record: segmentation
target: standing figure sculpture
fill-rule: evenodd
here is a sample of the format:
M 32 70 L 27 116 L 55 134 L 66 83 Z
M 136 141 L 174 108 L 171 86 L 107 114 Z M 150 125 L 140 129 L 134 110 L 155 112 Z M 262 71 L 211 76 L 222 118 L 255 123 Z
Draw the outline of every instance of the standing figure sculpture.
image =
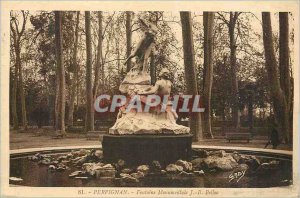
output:
M 155 43 L 155 38 L 157 31 L 157 27 L 153 24 L 149 22 L 145 22 L 144 20 L 140 19 L 139 20 L 142 29 L 144 33 L 143 36 L 137 45 L 135 49 L 131 55 L 129 56 L 125 62 L 125 64 L 130 60 L 135 57 L 137 59 L 136 60 L 133 65 L 134 65 L 126 75 L 124 79 L 119 88 L 120 91 L 125 94 L 130 94 L 131 90 L 133 90 L 137 88 L 140 89 L 144 89 L 150 86 L 151 86 L 151 79 L 150 75 L 148 71 L 148 59 Z
M 141 24 L 144 31 L 144 35 L 143 37 L 137 45 L 136 49 L 134 51 L 127 59 L 124 64 L 124 65 L 130 60 L 135 57 L 136 57 L 136 61 L 137 65 L 133 68 L 136 69 L 137 66 L 138 71 L 140 71 L 147 72 L 148 70 L 147 61 L 150 55 L 155 42 L 155 36 L 157 33 L 157 29 L 155 25 L 149 22 L 147 24 L 144 20 L 140 19 L 139 20 L 139 21 Z

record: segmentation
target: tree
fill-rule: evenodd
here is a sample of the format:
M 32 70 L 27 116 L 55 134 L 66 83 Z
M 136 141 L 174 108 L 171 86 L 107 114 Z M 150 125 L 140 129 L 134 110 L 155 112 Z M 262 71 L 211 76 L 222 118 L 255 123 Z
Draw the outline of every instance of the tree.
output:
M 74 68 L 73 73 L 73 78 L 72 78 L 70 87 L 71 87 L 70 95 L 70 99 L 68 117 L 68 126 L 73 126 L 73 122 L 74 106 L 75 99 L 76 95 L 76 91 L 78 75 L 79 66 L 77 62 L 78 44 L 78 39 L 79 23 L 79 19 L 80 13 L 78 10 L 76 13 L 76 21 L 75 34 L 75 38 L 73 54 L 72 64 Z
M 150 56 L 150 70 L 151 84 L 154 85 L 156 81 L 156 71 L 155 56 L 153 51 L 152 49 Z M 152 16 L 150 16 L 152 22 L 157 26 L 158 26 L 158 22 L 161 17 L 162 19 L 163 13 L 164 12 L 160 12 L 156 11 L 152 13 L 150 12 Z
M 227 117 L 229 117 L 229 112 L 231 93 L 227 90 L 230 90 L 231 86 L 231 83 L 227 80 L 223 80 L 227 78 L 228 78 L 228 74 L 230 71 L 230 64 L 226 55 L 221 59 L 216 61 L 216 62 L 213 69 L 213 80 L 214 86 L 212 86 L 212 95 L 211 106 L 212 110 L 216 116 L 219 116 L 223 122 L 224 123 L 225 122 Z
M 232 95 L 233 99 L 232 103 L 232 111 L 234 127 L 237 128 L 240 126 L 240 117 L 239 119 L 240 114 L 239 110 L 238 93 L 238 85 L 237 74 L 236 55 L 236 48 L 237 48 L 236 44 L 235 33 L 235 28 L 237 19 L 240 13 L 236 12 L 230 12 L 230 20 L 228 24 L 228 27 L 230 39 L 230 57 L 231 71 L 232 91 Z
M 193 42 L 192 29 L 192 24 L 191 13 L 189 12 L 180 12 L 180 15 L 182 27 L 183 49 L 184 58 L 185 80 L 186 80 L 187 94 L 192 95 L 198 95 L 198 90 L 197 86 L 195 69 L 194 52 Z M 189 124 L 191 132 L 193 135 L 193 139 L 194 141 L 198 141 L 202 139 L 203 138 L 201 122 L 201 116 L 199 112 L 197 113 L 190 113 L 189 120 Z
M 85 11 L 85 22 L 86 42 L 86 118 L 85 125 L 86 132 L 95 130 L 94 129 L 94 116 L 93 101 L 92 82 L 92 55 L 91 36 L 91 28 L 90 15 L 90 11 Z
M 204 77 L 203 84 L 203 102 L 205 110 L 204 113 L 203 121 L 204 121 L 203 125 L 204 133 L 208 136 L 212 138 L 213 138 L 213 136 L 211 128 L 211 95 L 213 79 L 213 43 L 214 13 L 212 12 L 205 12 L 203 13 L 204 35 L 204 70 L 203 79 Z
M 293 117 L 292 110 L 293 107 L 292 102 L 292 96 L 290 69 L 289 40 L 289 13 L 287 12 L 279 12 L 279 62 L 280 84 L 281 88 L 283 91 L 285 96 L 287 108 L 291 109 L 290 110 L 289 117 L 290 123 L 292 120 L 292 115 Z M 289 140 L 292 141 L 292 127 L 289 128 Z M 290 126 L 293 124 L 289 123 Z
M 270 91 L 274 109 L 274 113 L 276 120 L 279 124 L 280 129 L 278 130 L 280 141 L 284 139 L 287 143 L 291 141 L 289 135 L 288 136 L 289 130 L 289 109 L 286 98 L 284 92 L 281 87 L 280 82 L 277 63 L 274 48 L 274 44 L 272 32 L 271 17 L 269 12 L 262 12 L 262 17 L 263 39 L 265 55 L 265 66 L 267 71 Z M 282 32 L 285 28 L 281 26 L 280 28 Z M 283 52 L 281 51 L 281 55 L 283 59 Z M 281 50 L 285 50 L 284 49 L 283 45 Z M 281 59 L 281 61 L 285 61 Z
M 56 71 L 57 78 L 56 105 L 55 103 L 56 109 L 56 119 L 55 126 L 57 132 L 58 130 L 61 134 L 65 135 L 65 105 L 66 101 L 65 80 L 65 71 L 63 53 L 63 43 L 62 24 L 63 12 L 59 11 L 55 11 L 55 30 L 56 52 L 56 57 L 57 73 Z
M 103 33 L 102 20 L 102 12 L 100 11 L 97 12 L 98 18 L 98 39 L 97 52 L 97 56 L 95 68 L 95 76 L 94 81 L 93 94 L 94 100 L 97 95 L 97 92 L 99 84 L 100 70 L 102 67 L 102 51 L 103 45 L 102 47 L 103 40 L 102 31 Z M 100 71 L 104 73 L 103 68 L 102 71 Z
M 154 85 L 156 81 L 156 70 L 155 61 L 155 57 L 153 51 L 152 51 L 150 55 L 150 70 L 151 84 Z
M 121 67 L 122 69 L 121 64 L 121 46 L 120 44 L 121 38 L 120 38 L 122 33 L 121 32 L 121 28 L 120 24 L 121 22 L 120 17 L 116 20 L 116 24 L 115 39 L 115 48 L 116 52 L 117 68 L 117 78 L 118 76 L 117 80 L 119 86 L 120 85 L 122 78 L 123 80 L 122 74 Z
M 249 131 L 251 135 L 255 135 L 253 133 L 254 123 L 253 116 L 254 118 L 253 111 L 255 102 L 259 102 L 259 97 L 263 97 L 258 89 L 258 87 L 255 83 L 251 82 L 240 82 L 240 86 L 241 85 L 239 89 L 240 97 L 240 105 L 243 106 L 247 106 L 248 110 L 248 121 Z M 264 85 L 260 85 L 261 87 Z
M 18 124 L 17 109 L 16 105 L 17 103 L 16 98 L 17 100 L 17 85 L 19 85 L 20 96 L 21 100 L 22 124 L 22 125 L 26 131 L 27 127 L 27 118 L 26 105 L 24 89 L 23 84 L 23 74 L 22 70 L 21 53 L 21 42 L 22 38 L 24 35 L 25 28 L 28 17 L 28 12 L 22 11 L 22 15 L 23 23 L 22 21 L 21 29 L 19 29 L 18 25 L 19 23 L 16 17 L 17 16 L 11 16 L 11 20 L 10 25 L 12 33 L 15 53 L 15 67 L 13 88 L 12 99 L 13 99 L 12 106 L 14 129 L 18 129 Z
M 237 38 L 235 34 L 235 31 L 238 18 L 241 13 L 239 12 L 230 12 L 229 20 L 225 19 L 225 18 L 222 14 L 218 13 L 221 18 L 227 26 L 228 28 L 229 37 L 230 57 L 230 61 L 231 69 L 230 73 L 232 86 L 231 85 L 232 99 L 232 112 L 233 124 L 237 131 L 240 125 L 240 118 L 238 89 L 237 67 L 236 60 Z
M 289 29 L 288 12 L 280 12 L 279 15 L 279 28 L 280 26 L 279 33 L 279 62 L 280 80 L 280 84 L 285 94 L 288 103 L 290 98 L 290 80 L 289 61 Z
M 132 29 L 132 22 L 131 15 L 133 14 L 129 11 L 127 11 L 126 14 L 126 39 L 127 49 L 126 53 L 127 57 L 129 57 L 131 53 L 132 43 L 132 32 L 131 27 Z M 131 61 L 130 59 L 127 63 L 127 72 L 129 72 L 131 68 Z
M 17 130 L 18 128 L 19 130 L 19 124 L 17 110 L 17 85 L 18 79 L 17 81 L 18 70 L 17 63 L 15 63 L 14 66 L 14 73 L 12 87 L 12 104 L 11 102 L 12 107 L 12 111 L 13 129 Z M 14 34 L 14 30 L 11 22 L 11 29 Z M 14 35 L 13 39 L 16 40 L 16 36 Z M 11 54 L 13 58 L 15 52 Z

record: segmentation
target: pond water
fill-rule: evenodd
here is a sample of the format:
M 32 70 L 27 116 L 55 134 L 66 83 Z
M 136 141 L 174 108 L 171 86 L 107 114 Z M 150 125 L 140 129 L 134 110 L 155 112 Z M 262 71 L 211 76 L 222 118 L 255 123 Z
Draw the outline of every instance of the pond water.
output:
M 12 157 L 10 161 L 10 177 L 15 177 L 24 179 L 21 183 L 17 183 L 10 181 L 11 184 L 17 184 L 25 186 L 42 187 L 194 187 L 217 188 L 258 188 L 284 186 L 291 185 L 292 175 L 292 161 L 288 159 L 279 159 L 279 168 L 274 170 L 269 171 L 262 174 L 247 174 L 247 170 L 245 175 L 238 179 L 229 180 L 234 176 L 234 171 L 220 172 L 222 171 L 212 172 L 205 172 L 205 175 L 198 175 L 186 176 L 175 174 L 158 175 L 150 174 L 143 178 L 137 183 L 124 183 L 121 179 L 105 178 L 98 179 L 94 178 L 84 179 L 80 179 L 70 178 L 69 175 L 73 172 L 81 169 L 71 166 L 67 170 L 60 172 L 48 170 L 48 166 L 40 165 L 36 162 L 31 161 L 26 157 Z M 55 154 L 52 156 L 57 156 L 60 154 Z

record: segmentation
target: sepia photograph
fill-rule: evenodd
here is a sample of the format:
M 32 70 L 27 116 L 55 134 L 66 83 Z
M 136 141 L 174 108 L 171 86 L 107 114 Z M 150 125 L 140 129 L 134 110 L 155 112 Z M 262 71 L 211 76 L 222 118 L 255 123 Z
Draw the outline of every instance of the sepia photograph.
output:
M 299 6 L 297 0 L 279 4 L 264 2 L 258 10 L 246 4 L 232 2 L 225 7 L 213 7 L 217 2 L 191 2 L 182 8 L 170 2 L 152 7 L 150 3 L 134 2 L 126 6 L 126 2 L 100 2 L 83 3 L 78 1 L 68 8 L 71 2 L 55 6 L 42 2 L 31 8 L 29 1 L 19 6 L 17 1 L 11 4 L 7 2 L 1 6 L 1 19 L 1 77 L 1 196 L 24 197 L 42 195 L 54 197 L 222 197 L 232 192 L 233 197 L 265 197 L 276 196 L 299 197 L 299 106 Z

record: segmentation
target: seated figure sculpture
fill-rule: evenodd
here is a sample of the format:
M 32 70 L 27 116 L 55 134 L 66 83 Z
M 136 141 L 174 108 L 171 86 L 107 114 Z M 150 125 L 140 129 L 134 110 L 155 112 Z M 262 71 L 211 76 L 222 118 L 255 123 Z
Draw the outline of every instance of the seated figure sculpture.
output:
M 169 81 L 170 74 L 169 70 L 167 68 L 163 68 L 160 73 L 159 76 L 160 79 L 157 81 L 153 87 L 150 87 L 145 90 L 137 91 L 137 94 L 144 95 L 156 94 L 157 95 L 161 97 L 163 96 L 166 97 L 166 96 L 170 99 L 171 90 L 172 84 L 170 80 Z M 170 120 L 176 124 L 176 120 L 178 117 L 178 116 L 175 109 L 172 108 L 172 104 L 170 100 L 168 100 L 166 104 L 162 104 L 162 105 L 166 105 L 166 112 L 169 120 Z M 159 107 L 158 111 L 162 108 L 160 107 Z
M 189 134 L 189 128 L 176 123 L 176 119 L 178 118 L 176 111 L 172 107 L 172 103 L 169 99 L 165 104 L 162 102 L 153 108 L 149 111 L 145 112 L 140 112 L 135 109 L 131 109 L 129 112 L 125 112 L 126 107 L 130 104 L 126 103 L 121 109 L 117 120 L 113 127 L 109 131 L 110 134 L 116 134 L 120 135 L 125 134 Z M 160 79 L 156 82 L 154 86 L 150 86 L 144 89 L 140 88 L 136 88 L 130 93 L 133 95 L 138 95 L 140 100 L 144 108 L 147 104 L 147 95 L 151 95 L 154 94 L 165 98 L 169 98 L 171 93 L 171 88 L 172 84 L 168 77 L 170 73 L 168 69 L 163 68 L 159 75 Z M 166 105 L 165 110 L 162 110 L 164 105 Z

